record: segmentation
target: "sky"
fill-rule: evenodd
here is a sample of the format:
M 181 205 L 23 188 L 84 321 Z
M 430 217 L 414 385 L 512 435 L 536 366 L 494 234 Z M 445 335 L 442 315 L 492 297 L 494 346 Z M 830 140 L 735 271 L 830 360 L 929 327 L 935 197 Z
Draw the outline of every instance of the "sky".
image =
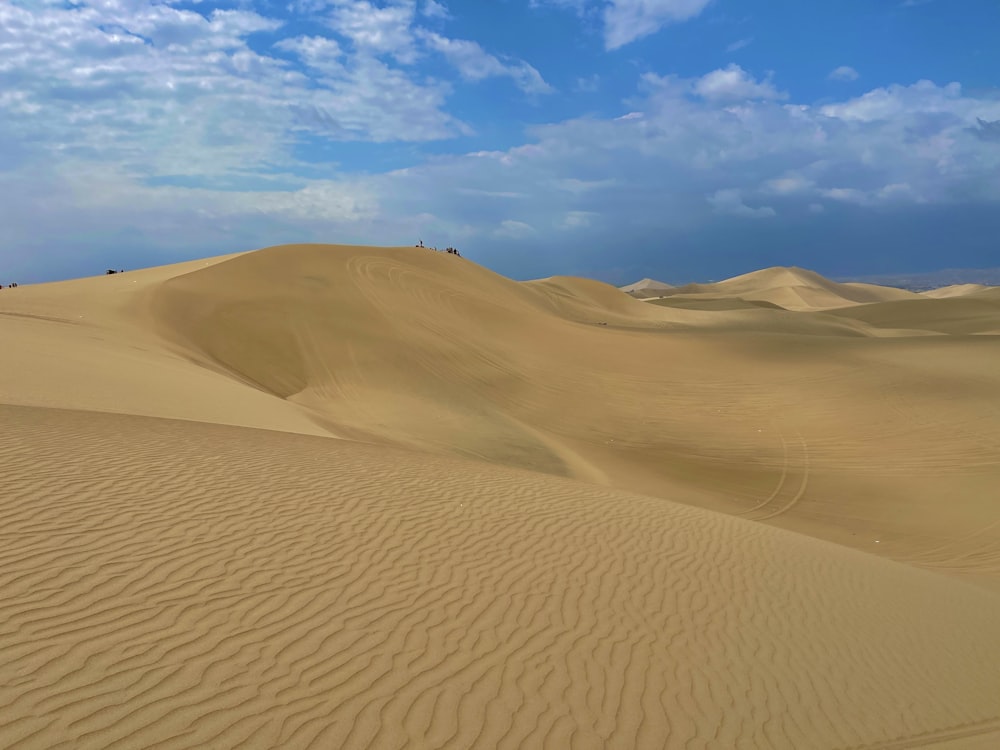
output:
M 620 285 L 647 276 L 675 283 L 719 279 L 770 265 L 799 265 L 834 277 L 1000 266 L 1000 4 L 994 0 L 348 0 L 3 0 L 0 4 L 0 284 L 41 282 L 295 242 L 457 246 L 465 256 L 514 279 L 582 274 Z

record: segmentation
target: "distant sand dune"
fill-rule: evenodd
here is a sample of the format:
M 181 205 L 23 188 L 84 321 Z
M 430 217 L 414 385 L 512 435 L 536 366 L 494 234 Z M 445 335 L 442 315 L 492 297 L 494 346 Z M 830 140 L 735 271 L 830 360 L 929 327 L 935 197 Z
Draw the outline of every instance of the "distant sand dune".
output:
M 957 284 L 921 292 L 922 296 L 933 298 L 946 298 L 959 296 L 963 296 L 986 290 L 991 288 L 981 284 Z
M 701 295 L 734 297 L 752 301 L 769 302 L 786 309 L 800 311 L 833 309 L 852 305 L 895 300 L 918 298 L 917 294 L 903 290 L 862 283 L 837 283 L 805 269 L 779 267 L 760 270 L 711 284 L 692 284 L 674 289 L 672 294 L 683 295 Z
M 1000 683 L 995 640 L 1000 598 L 986 591 L 797 535 L 667 502 L 512 470 L 305 436 L 115 415 L 2 406 L 5 494 L 0 572 L 0 744 L 4 747 L 513 747 L 830 747 L 914 746 L 927 738 L 996 733 Z
M 1000 744 L 1000 506 L 1000 299 L 991 288 L 941 299 L 878 287 L 836 284 L 802 269 L 772 269 L 646 303 L 600 282 L 561 276 L 519 284 L 456 256 L 416 248 L 280 246 L 252 253 L 0 293 L 0 467 L 0 747 L 532 747 L 991 748 Z
M 673 285 L 658 281 L 649 278 L 645 278 L 635 283 L 620 287 L 621 290 L 637 298 L 649 298 L 658 297 L 674 289 Z

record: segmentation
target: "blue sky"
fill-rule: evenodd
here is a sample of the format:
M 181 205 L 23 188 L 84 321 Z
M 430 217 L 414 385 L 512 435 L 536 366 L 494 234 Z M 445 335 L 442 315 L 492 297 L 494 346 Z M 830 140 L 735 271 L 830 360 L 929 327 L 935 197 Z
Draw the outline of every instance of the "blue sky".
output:
M 574 273 L 622 284 L 647 275 L 675 282 L 721 278 L 768 265 L 801 265 L 835 276 L 1000 266 L 1000 5 L 994 0 L 840 0 L 834 3 L 751 0 L 262 0 L 155 2 L 132 0 L 15 0 L 0 5 L 0 282 L 30 282 L 98 273 L 109 266 L 133 268 L 287 242 L 457 245 L 465 255 L 515 279 Z

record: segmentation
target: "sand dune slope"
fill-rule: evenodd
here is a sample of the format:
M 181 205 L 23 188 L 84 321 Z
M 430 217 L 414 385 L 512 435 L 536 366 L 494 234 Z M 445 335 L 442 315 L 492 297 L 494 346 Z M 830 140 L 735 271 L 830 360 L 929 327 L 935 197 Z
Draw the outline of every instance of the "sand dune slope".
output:
M 215 258 L 106 276 L 4 290 L 0 297 L 0 342 L 6 366 L 0 367 L 0 403 L 80 409 L 176 418 L 324 435 L 330 433 L 286 403 L 268 394 L 234 382 L 230 373 L 220 374 L 193 358 L 188 349 L 168 346 L 157 334 L 147 312 L 149 298 L 165 281 L 229 261 L 237 256 L 222 256 Z
M 317 424 L 342 437 L 488 460 L 703 505 L 908 560 L 978 576 L 1000 574 L 1000 528 L 991 490 L 1000 480 L 1000 423 L 995 394 L 1000 390 L 1000 351 L 988 336 L 972 343 L 922 329 L 909 318 L 883 320 L 769 309 L 691 310 L 645 304 L 599 282 L 561 277 L 519 285 L 460 258 L 410 249 L 295 247 L 270 249 L 174 278 L 157 287 L 150 307 L 157 326 L 186 357 L 300 409 Z M 919 304 L 945 302 L 915 297 Z
M 999 739 L 1000 652 L 996 636 L 1000 597 L 972 586 L 757 524 L 645 497 L 483 464 L 284 433 L 119 415 L 1 406 L 0 460 L 5 468 L 0 557 L 0 746 L 7 748 L 401 748 L 405 747 L 590 748 L 856 748 L 928 746 L 957 741 L 992 747 Z
M 1000 322 L 1000 298 L 992 299 L 986 297 L 957 295 L 937 298 L 928 298 L 864 305 L 831 312 L 836 316 L 861 321 L 873 326 L 895 329 L 910 328 L 917 330 L 956 335 L 994 332 Z

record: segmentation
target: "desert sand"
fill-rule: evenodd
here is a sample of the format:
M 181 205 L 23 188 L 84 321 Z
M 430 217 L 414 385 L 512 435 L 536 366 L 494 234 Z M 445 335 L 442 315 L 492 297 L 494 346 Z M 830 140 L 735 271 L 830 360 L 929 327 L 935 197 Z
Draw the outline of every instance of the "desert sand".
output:
M 990 288 L 981 284 L 956 284 L 929 290 L 921 293 L 922 295 L 933 298 L 942 298 L 960 296 L 971 294 Z
M 422 248 L 283 246 L 173 266 L 0 291 L 0 468 L 0 748 L 911 748 L 995 748 L 1000 744 L 1000 301 L 993 288 L 924 295 L 861 284 L 837 284 L 803 269 L 769 269 L 715 284 L 664 290 L 663 299 L 640 300 L 603 283 L 568 276 L 516 283 L 463 258 Z
M 663 282 L 648 278 L 645 278 L 639 281 L 618 288 L 634 297 L 642 299 L 649 298 L 660 297 L 667 293 L 675 288 L 674 286 Z

